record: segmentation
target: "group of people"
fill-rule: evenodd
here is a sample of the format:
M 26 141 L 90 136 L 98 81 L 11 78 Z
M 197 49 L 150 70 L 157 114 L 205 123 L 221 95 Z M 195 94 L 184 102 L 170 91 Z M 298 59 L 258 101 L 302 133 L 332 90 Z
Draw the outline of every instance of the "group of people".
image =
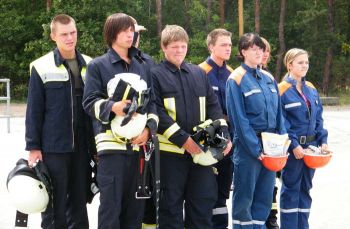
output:
M 274 78 L 266 69 L 263 57 L 270 49 L 259 35 L 252 33 L 244 34 L 239 41 L 238 48 L 241 65 L 234 70 L 226 64 L 232 52 L 231 33 L 224 29 L 215 29 L 207 35 L 207 45 L 210 56 L 198 66 L 185 61 L 189 42 L 188 33 L 179 25 L 166 25 L 161 34 L 160 46 L 165 58 L 158 64 L 137 48 L 142 28 L 135 19 L 124 13 L 117 13 L 109 16 L 104 24 L 103 33 L 108 49 L 105 54 L 94 59 L 82 54 L 76 49 L 77 31 L 74 19 L 66 14 L 55 15 L 51 23 L 51 39 L 56 42 L 56 49 L 31 63 L 26 121 L 26 150 L 30 151 L 28 161 L 31 166 L 38 160 L 42 160 L 48 167 L 53 185 L 53 200 L 42 214 L 42 228 L 89 228 L 86 206 L 91 176 L 89 163 L 92 155 L 97 159 L 97 181 L 100 192 L 100 203 L 98 211 L 98 228 L 141 229 L 146 211 L 156 211 L 151 207 L 145 209 L 146 200 L 136 198 L 140 167 L 139 154 L 155 132 L 158 136 L 160 153 L 159 229 L 171 228 L 186 229 L 228 228 L 228 212 L 226 204 L 233 179 L 232 212 L 233 228 L 278 228 L 276 222 L 269 226 L 267 220 L 272 206 L 276 173 L 265 168 L 261 162 L 265 155 L 262 147 L 261 132 L 283 134 L 288 133 L 291 143 L 287 165 L 282 172 L 282 185 L 280 202 L 281 228 L 309 228 L 308 220 L 311 204 L 310 191 L 315 170 L 305 166 L 302 160 L 304 148 L 311 145 L 327 148 L 327 132 L 323 127 L 322 106 L 315 87 L 305 79 L 309 64 L 307 51 L 293 48 L 286 53 L 285 64 L 288 72 L 281 83 L 277 84 Z M 117 101 L 109 96 L 108 87 L 111 80 L 124 73 L 138 75 L 140 80 L 146 83 L 150 96 L 146 110 L 147 120 L 140 134 L 130 139 L 114 135 L 110 122 L 116 117 L 124 117 L 134 101 L 130 99 L 130 86 L 117 87 L 123 99 Z M 223 153 L 226 157 L 213 166 L 204 166 L 193 162 L 193 156 L 202 153 L 202 149 L 193 138 L 193 128 L 210 119 L 219 121 L 218 135 L 228 140 Z M 149 228 L 156 222 L 148 219 L 143 228 Z

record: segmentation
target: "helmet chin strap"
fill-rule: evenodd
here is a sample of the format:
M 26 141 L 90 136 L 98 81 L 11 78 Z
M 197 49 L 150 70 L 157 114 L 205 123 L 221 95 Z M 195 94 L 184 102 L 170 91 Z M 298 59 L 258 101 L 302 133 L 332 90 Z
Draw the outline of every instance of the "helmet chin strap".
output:
M 29 228 L 27 227 L 28 223 L 28 214 L 22 213 L 23 212 L 16 211 L 15 226 L 15 228 Z
M 17 162 L 15 167 L 10 172 L 8 176 L 6 185 L 12 200 L 13 200 L 16 209 L 19 209 L 16 211 L 15 228 L 27 228 L 28 220 L 28 214 L 41 212 L 45 210 L 49 204 L 52 204 L 52 185 L 48 170 L 46 166 L 42 161 L 38 161 L 34 167 L 29 167 L 27 160 L 23 159 L 19 159 Z M 32 196 L 28 197 L 25 192 L 29 192 L 28 194 L 35 194 Z M 36 189 L 30 189 L 34 187 Z

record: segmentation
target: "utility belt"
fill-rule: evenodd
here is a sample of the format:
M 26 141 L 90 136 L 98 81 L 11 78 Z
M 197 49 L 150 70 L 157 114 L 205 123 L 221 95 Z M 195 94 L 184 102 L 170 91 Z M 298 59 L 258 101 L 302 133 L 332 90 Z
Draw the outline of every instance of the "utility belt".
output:
M 259 138 L 263 137 L 260 135 L 264 132 L 271 133 L 276 133 L 276 130 L 274 129 L 269 129 L 265 131 L 257 131 L 255 132 L 257 137 Z
M 302 145 L 312 142 L 316 140 L 316 136 L 314 135 L 310 136 L 298 136 L 298 143 Z

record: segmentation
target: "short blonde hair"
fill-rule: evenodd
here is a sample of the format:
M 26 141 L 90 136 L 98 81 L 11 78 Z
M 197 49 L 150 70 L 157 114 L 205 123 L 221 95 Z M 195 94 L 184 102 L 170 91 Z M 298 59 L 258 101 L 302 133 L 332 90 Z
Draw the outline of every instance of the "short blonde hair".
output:
M 186 42 L 188 45 L 189 39 L 187 32 L 180 26 L 176 25 L 166 25 L 162 32 L 161 33 L 161 44 L 164 48 L 165 47 L 172 42 L 181 41 Z
M 297 48 L 293 48 L 289 50 L 288 50 L 286 54 L 285 55 L 284 60 L 284 64 L 288 72 L 289 72 L 288 65 L 289 64 L 293 62 L 298 56 L 306 54 L 308 56 L 309 56 L 307 51 L 306 51 L 302 49 Z
M 219 28 L 211 31 L 207 36 L 206 43 L 208 48 L 210 44 L 211 45 L 215 45 L 217 40 L 220 36 L 230 37 L 231 40 L 232 35 L 233 34 L 225 29 Z
M 59 23 L 65 25 L 67 25 L 72 22 L 74 23 L 74 25 L 76 24 L 74 19 L 70 16 L 66 14 L 59 14 L 55 16 L 52 20 L 50 24 L 50 27 L 51 33 L 55 33 L 56 28 L 56 24 Z

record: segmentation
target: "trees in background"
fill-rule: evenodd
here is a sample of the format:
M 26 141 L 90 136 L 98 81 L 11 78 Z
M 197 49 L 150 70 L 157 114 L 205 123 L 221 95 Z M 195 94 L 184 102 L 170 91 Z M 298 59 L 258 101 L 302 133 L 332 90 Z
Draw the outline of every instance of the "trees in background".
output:
M 334 91 L 340 91 L 349 90 L 350 80 L 350 18 L 350 2 L 346 0 L 316 0 L 312 1 L 296 0 L 291 1 L 285 0 L 276 1 L 262 0 L 222 0 L 218 1 L 206 0 L 186 0 L 182 1 L 174 0 L 136 0 L 132 1 L 126 0 L 82 0 L 78 1 L 70 0 L 1 0 L 0 7 L 1 11 L 0 18 L 0 78 L 11 78 L 12 88 L 12 96 L 18 98 L 25 98 L 29 73 L 29 63 L 53 48 L 54 44 L 49 38 L 49 22 L 54 15 L 60 13 L 68 13 L 76 19 L 79 32 L 79 49 L 92 56 L 101 55 L 106 49 L 102 35 L 103 25 L 107 16 L 116 12 L 124 12 L 131 15 L 137 19 L 138 23 L 144 25 L 148 30 L 142 33 L 141 46 L 143 50 L 153 56 L 157 61 L 163 57 L 159 47 L 159 33 L 166 24 L 178 24 L 186 28 L 190 36 L 190 42 L 188 60 L 196 64 L 202 62 L 208 54 L 205 43 L 207 33 L 214 28 L 223 27 L 232 32 L 233 53 L 230 63 L 234 68 L 239 64 L 234 57 L 237 51 L 236 45 L 238 40 L 238 5 L 239 1 L 243 4 L 244 32 L 258 32 L 270 42 L 272 47 L 272 58 L 269 68 L 275 69 L 277 79 L 284 75 L 285 69 L 281 61 L 286 50 L 295 47 L 303 48 L 310 53 L 310 68 L 308 76 L 325 94 Z

